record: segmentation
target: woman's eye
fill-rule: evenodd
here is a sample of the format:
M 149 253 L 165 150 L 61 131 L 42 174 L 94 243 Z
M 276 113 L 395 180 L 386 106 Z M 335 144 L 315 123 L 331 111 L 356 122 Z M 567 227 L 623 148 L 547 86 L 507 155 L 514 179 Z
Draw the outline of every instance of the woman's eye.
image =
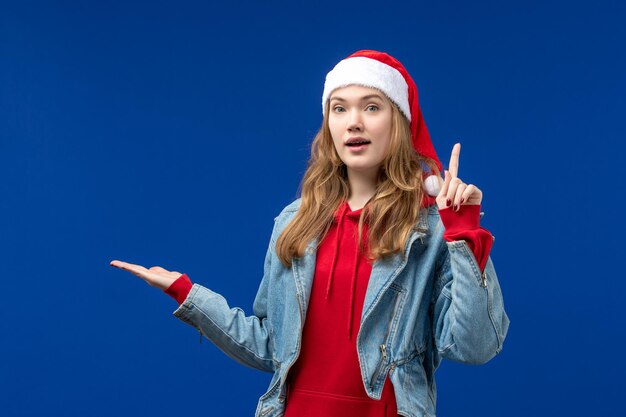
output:
M 376 111 L 380 108 L 376 105 L 369 105 L 368 107 L 367 105 L 367 110 L 370 111 Z
M 343 107 L 337 106 L 335 107 L 334 108 L 334 112 L 342 112 L 346 110 Z

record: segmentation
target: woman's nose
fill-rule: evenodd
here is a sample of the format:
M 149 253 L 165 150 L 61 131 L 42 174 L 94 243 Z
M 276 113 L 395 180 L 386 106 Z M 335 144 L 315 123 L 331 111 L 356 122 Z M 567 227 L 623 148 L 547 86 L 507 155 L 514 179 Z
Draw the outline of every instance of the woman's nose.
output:
M 352 111 L 350 115 L 349 123 L 348 128 L 350 130 L 360 130 L 363 128 L 363 124 L 362 117 L 359 111 Z

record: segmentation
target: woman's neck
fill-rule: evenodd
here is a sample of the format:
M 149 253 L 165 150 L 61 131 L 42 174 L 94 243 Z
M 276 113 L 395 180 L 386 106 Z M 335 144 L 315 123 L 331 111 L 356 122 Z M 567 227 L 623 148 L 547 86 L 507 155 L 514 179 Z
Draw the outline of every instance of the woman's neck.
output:
M 376 184 L 378 173 L 348 170 L 348 180 L 350 187 L 350 195 L 348 199 L 348 203 L 352 211 L 363 208 L 366 204 L 376 192 Z

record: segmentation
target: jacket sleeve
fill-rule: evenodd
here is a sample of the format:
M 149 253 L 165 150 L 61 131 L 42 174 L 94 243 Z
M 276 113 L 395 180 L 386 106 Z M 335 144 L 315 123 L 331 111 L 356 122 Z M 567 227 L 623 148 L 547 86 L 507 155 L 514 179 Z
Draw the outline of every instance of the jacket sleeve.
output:
M 254 302 L 253 315 L 247 316 L 242 309 L 237 307 L 231 308 L 224 297 L 198 284 L 194 284 L 185 300 L 174 313 L 176 317 L 192 326 L 230 357 L 247 366 L 269 372 L 274 370 L 271 334 L 268 324 L 267 309 L 267 297 L 268 283 L 274 249 L 273 239 L 270 239 L 270 244 L 267 250 L 264 263 L 264 274 Z
M 503 299 L 499 283 L 492 260 L 488 258 L 484 271 L 481 273 L 475 257 L 464 240 L 447 242 L 443 241 L 440 259 L 436 271 L 436 276 L 432 302 L 434 339 L 439 353 L 444 358 L 468 364 L 484 364 L 500 352 L 509 327 L 509 319 L 504 309 Z

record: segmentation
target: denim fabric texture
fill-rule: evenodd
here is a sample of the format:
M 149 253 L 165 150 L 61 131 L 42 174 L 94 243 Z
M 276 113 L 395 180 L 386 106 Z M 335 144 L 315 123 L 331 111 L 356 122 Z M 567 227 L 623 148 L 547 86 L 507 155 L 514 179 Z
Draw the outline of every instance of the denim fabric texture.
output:
M 483 364 L 500 352 L 509 327 L 509 319 L 505 313 L 500 286 L 491 258 L 482 274 L 475 258 L 465 241 L 446 242 L 443 237 L 443 228 L 436 205 L 422 210 L 419 221 L 407 242 L 404 252 L 387 259 L 374 262 L 365 298 L 357 340 L 357 348 L 364 388 L 371 398 L 380 399 L 385 380 L 388 375 L 394 387 L 399 414 L 408 417 L 434 417 L 436 400 L 435 371 L 443 358 L 469 364 Z M 294 259 L 291 268 L 285 267 L 276 256 L 275 246 L 278 236 L 294 217 L 300 205 L 299 199 L 283 209 L 276 218 L 264 264 L 264 275 L 254 302 L 253 315 L 248 316 L 239 308 L 231 308 L 222 296 L 195 283 L 184 303 L 173 313 L 176 317 L 196 328 L 226 354 L 244 365 L 274 373 L 267 392 L 260 397 L 255 417 L 278 417 L 284 414 L 287 374 L 299 355 L 302 329 L 305 321 L 315 268 L 317 240 L 310 242 L 303 257 Z

